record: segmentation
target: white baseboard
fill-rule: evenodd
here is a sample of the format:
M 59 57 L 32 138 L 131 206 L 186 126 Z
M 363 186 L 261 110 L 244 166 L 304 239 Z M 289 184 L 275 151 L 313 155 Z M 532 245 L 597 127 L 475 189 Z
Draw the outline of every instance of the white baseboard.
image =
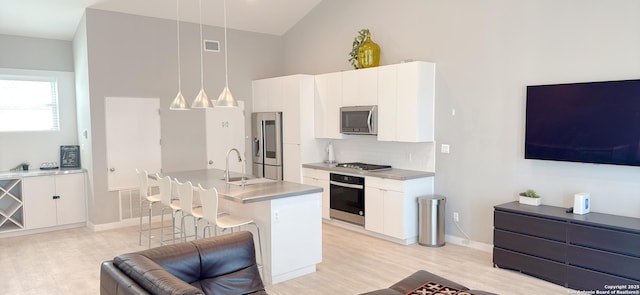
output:
M 87 227 L 94 231 L 101 231 L 121 228 L 133 226 L 139 226 L 140 219 L 137 217 L 123 220 L 116 222 L 101 224 L 94 224 L 90 222 L 87 222 Z M 161 222 L 161 216 L 152 216 L 152 222 Z M 146 224 L 147 220 L 143 219 L 143 224 Z
M 479 250 L 490 253 L 492 253 L 493 249 L 493 245 L 480 242 L 473 241 L 468 239 L 450 235 L 445 235 L 445 242 L 453 244 L 467 247 Z
M 35 229 L 18 229 L 0 233 L 0 238 L 5 238 L 21 236 L 26 235 L 35 234 L 54 231 L 76 228 L 88 226 L 88 223 L 83 222 L 79 223 L 69 224 L 65 225 L 48 227 Z

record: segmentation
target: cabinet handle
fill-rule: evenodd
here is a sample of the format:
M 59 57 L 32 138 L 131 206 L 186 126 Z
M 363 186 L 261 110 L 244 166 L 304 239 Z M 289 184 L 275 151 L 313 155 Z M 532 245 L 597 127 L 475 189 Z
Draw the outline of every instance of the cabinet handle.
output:
M 115 168 L 110 168 L 109 170 L 110 172 L 114 172 L 115 170 Z
M 208 164 L 211 165 L 213 164 L 213 161 L 211 160 L 209 160 Z
M 58 195 L 54 195 L 53 198 L 55 200 L 60 199 L 60 196 Z

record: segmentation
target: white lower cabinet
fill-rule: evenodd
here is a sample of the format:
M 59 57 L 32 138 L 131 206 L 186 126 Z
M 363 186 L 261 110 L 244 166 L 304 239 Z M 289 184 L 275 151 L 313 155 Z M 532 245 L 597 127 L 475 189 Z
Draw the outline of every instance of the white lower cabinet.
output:
M 325 219 L 330 219 L 330 196 L 329 171 L 321 170 L 317 169 L 303 168 L 303 183 L 306 184 L 321 187 L 323 188 L 322 197 L 322 217 Z
M 84 172 L 74 174 L 46 176 L 24 177 L 23 182 L 24 216 L 26 229 L 33 229 L 84 222 L 86 221 Z
M 418 197 L 426 195 L 433 194 L 433 177 L 428 177 L 401 181 L 367 176 L 365 179 L 365 229 L 374 232 L 388 236 L 402 241 L 407 244 L 416 242 L 418 234 Z

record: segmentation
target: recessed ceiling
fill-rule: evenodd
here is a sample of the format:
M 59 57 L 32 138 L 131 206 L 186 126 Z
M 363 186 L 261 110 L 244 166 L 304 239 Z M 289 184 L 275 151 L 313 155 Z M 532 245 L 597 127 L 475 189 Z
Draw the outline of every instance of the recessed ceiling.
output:
M 25 0 L 0 0 L 0 34 L 64 40 L 72 40 L 78 25 L 86 8 L 91 8 L 175 20 L 176 16 L 176 0 Z M 283 35 L 318 4 L 322 0 L 227 0 L 227 7 L 228 28 L 275 35 Z M 203 23 L 212 26 L 223 26 L 223 0 L 201 0 Z M 178 0 L 180 7 L 180 20 L 189 22 L 198 23 L 199 15 L 199 0 Z

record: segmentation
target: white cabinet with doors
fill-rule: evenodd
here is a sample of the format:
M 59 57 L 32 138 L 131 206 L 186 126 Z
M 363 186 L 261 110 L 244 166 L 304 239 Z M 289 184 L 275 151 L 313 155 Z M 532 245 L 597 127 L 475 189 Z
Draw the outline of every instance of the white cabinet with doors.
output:
M 377 85 L 378 77 L 378 70 L 377 66 L 372 68 L 369 68 L 347 71 L 342 72 L 342 106 L 358 106 L 377 105 L 378 93 Z
M 417 241 L 418 233 L 418 197 L 426 195 L 433 194 L 433 177 L 427 177 L 405 180 L 397 180 L 366 176 L 365 179 L 365 229 L 377 233 L 390 237 L 405 244 L 410 244 Z
M 24 217 L 26 229 L 33 229 L 64 225 L 68 225 L 76 223 L 82 223 L 86 221 L 85 188 L 85 173 L 71 173 L 67 174 L 27 177 L 23 178 Z
M 314 113 L 315 137 L 319 138 L 340 139 L 344 137 L 340 132 L 340 108 L 342 105 L 342 72 L 331 73 L 318 75 L 315 76 L 315 100 Z
M 253 81 L 253 112 L 272 112 L 277 111 L 282 112 L 283 128 L 283 175 L 285 181 L 302 182 L 302 163 L 317 162 L 322 160 L 322 150 L 315 141 L 314 134 L 314 76 L 308 75 L 293 75 Z
M 322 217 L 325 219 L 330 219 L 330 181 L 329 176 L 330 172 L 325 170 L 307 168 L 303 168 L 303 183 L 306 184 L 321 187 L 323 188 L 322 197 Z
M 206 135 L 207 157 L 208 163 L 206 168 L 214 168 L 224 170 L 226 169 L 226 154 L 229 149 L 234 148 L 239 150 L 243 160 L 250 155 L 245 154 L 245 124 L 244 101 L 238 101 L 239 108 L 218 108 L 206 109 L 205 121 L 206 123 Z M 241 173 L 245 163 L 237 161 L 236 155 L 232 154 L 229 160 L 229 165 L 230 171 Z
M 383 141 L 414 142 L 430 142 L 434 140 L 435 63 L 419 61 L 378 67 L 378 140 Z

